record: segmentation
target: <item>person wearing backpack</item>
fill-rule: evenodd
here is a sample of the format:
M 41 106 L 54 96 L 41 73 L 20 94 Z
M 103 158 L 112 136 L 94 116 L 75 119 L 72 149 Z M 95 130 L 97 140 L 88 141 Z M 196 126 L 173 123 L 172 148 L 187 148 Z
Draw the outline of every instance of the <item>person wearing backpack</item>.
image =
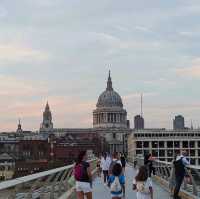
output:
M 113 166 L 117 163 L 121 165 L 122 167 L 122 164 L 119 158 L 119 154 L 116 152 L 115 151 L 112 155 L 112 161 L 110 162 L 108 174 L 109 176 L 112 175 Z
M 76 181 L 76 189 L 77 199 L 84 199 L 84 195 L 85 197 L 86 195 L 87 199 L 92 199 L 92 176 L 89 163 L 87 161 L 86 163 L 87 157 L 87 152 L 85 151 L 81 151 L 78 156 L 76 163 L 74 167 L 74 177 Z
M 122 175 L 122 167 L 119 163 L 115 163 L 117 164 L 114 164 L 112 169 L 112 173 L 109 177 L 108 180 L 108 185 L 110 189 L 111 194 L 111 198 L 114 199 L 120 199 L 125 196 L 125 177 L 126 176 Z
M 174 199 L 180 199 L 180 196 L 178 195 L 180 190 L 180 188 L 186 174 L 186 166 L 189 165 L 189 161 L 186 158 L 187 152 L 184 150 L 183 150 L 181 155 L 177 157 L 176 161 L 174 161 L 175 175 L 175 180 L 176 184 L 175 182 L 174 195 Z
M 141 166 L 139 169 L 138 173 L 134 179 L 133 180 L 133 190 L 136 190 L 137 192 L 137 199 L 153 199 L 153 191 L 151 178 L 149 177 L 147 168 L 145 167 L 147 166 Z

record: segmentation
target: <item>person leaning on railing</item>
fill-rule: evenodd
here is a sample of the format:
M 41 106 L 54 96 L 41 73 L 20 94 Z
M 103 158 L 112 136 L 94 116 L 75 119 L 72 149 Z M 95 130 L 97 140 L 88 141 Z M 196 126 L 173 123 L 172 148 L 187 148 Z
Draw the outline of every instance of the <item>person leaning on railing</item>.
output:
M 76 182 L 76 187 L 77 199 L 84 199 L 84 195 L 85 197 L 86 195 L 87 199 L 92 199 L 92 176 L 91 172 L 90 165 L 86 160 L 87 160 L 87 152 L 85 151 L 83 151 L 79 153 L 74 169 L 74 175 Z
M 180 189 L 182 183 L 186 174 L 186 166 L 190 164 L 188 160 L 186 158 L 187 152 L 184 150 L 183 150 L 181 155 L 176 158 L 176 161 L 174 161 L 175 174 L 175 178 L 176 184 L 174 190 L 174 199 L 180 199 L 180 197 L 178 196 Z
M 171 196 L 173 196 L 173 192 L 176 184 L 175 172 L 175 168 L 174 163 L 175 162 L 177 158 L 177 154 L 175 154 L 173 160 L 171 164 L 171 170 L 169 180 L 169 187 Z

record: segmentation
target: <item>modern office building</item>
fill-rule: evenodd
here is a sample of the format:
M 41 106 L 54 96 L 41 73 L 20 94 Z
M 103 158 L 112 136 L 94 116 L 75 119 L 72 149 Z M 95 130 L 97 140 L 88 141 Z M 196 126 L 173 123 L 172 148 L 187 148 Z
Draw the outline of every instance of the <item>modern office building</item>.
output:
M 134 128 L 137 129 L 144 129 L 144 118 L 140 115 L 136 115 L 134 118 Z
M 174 117 L 176 118 L 173 120 L 173 129 L 176 130 L 181 130 L 185 129 L 185 124 L 184 117 L 182 115 L 178 115 Z
M 144 155 L 150 153 L 156 158 L 162 161 L 166 161 L 171 162 L 175 154 L 180 154 L 181 150 L 186 150 L 188 154 L 188 158 L 191 164 L 196 165 L 200 165 L 200 130 L 180 130 L 152 129 L 143 129 L 141 130 L 133 130 L 131 134 L 129 135 L 128 140 L 128 157 L 133 161 L 136 157 L 136 156 L 140 155 L 144 157 Z

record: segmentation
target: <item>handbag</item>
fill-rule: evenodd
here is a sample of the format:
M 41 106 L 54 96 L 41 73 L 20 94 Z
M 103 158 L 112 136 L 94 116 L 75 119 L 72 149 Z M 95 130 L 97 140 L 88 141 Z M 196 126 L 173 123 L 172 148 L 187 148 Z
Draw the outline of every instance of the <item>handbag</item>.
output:
M 76 179 L 75 181 L 74 175 L 71 175 L 71 176 L 68 181 L 69 186 L 71 187 L 75 186 Z

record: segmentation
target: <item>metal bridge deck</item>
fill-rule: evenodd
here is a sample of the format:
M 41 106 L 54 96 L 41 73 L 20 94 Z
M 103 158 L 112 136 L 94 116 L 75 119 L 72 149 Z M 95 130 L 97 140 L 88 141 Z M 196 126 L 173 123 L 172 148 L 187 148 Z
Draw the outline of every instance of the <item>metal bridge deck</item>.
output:
M 96 199 L 110 199 L 110 192 L 108 187 L 104 185 L 104 184 L 101 178 L 96 178 L 96 179 L 93 186 L 93 198 Z M 131 166 L 127 166 L 125 175 L 126 177 L 126 195 L 125 199 L 136 199 L 136 192 L 132 190 L 132 183 L 133 177 L 134 177 L 136 172 Z M 153 183 L 154 195 L 154 199 L 169 199 L 170 197 L 169 193 L 158 184 L 154 182 Z

